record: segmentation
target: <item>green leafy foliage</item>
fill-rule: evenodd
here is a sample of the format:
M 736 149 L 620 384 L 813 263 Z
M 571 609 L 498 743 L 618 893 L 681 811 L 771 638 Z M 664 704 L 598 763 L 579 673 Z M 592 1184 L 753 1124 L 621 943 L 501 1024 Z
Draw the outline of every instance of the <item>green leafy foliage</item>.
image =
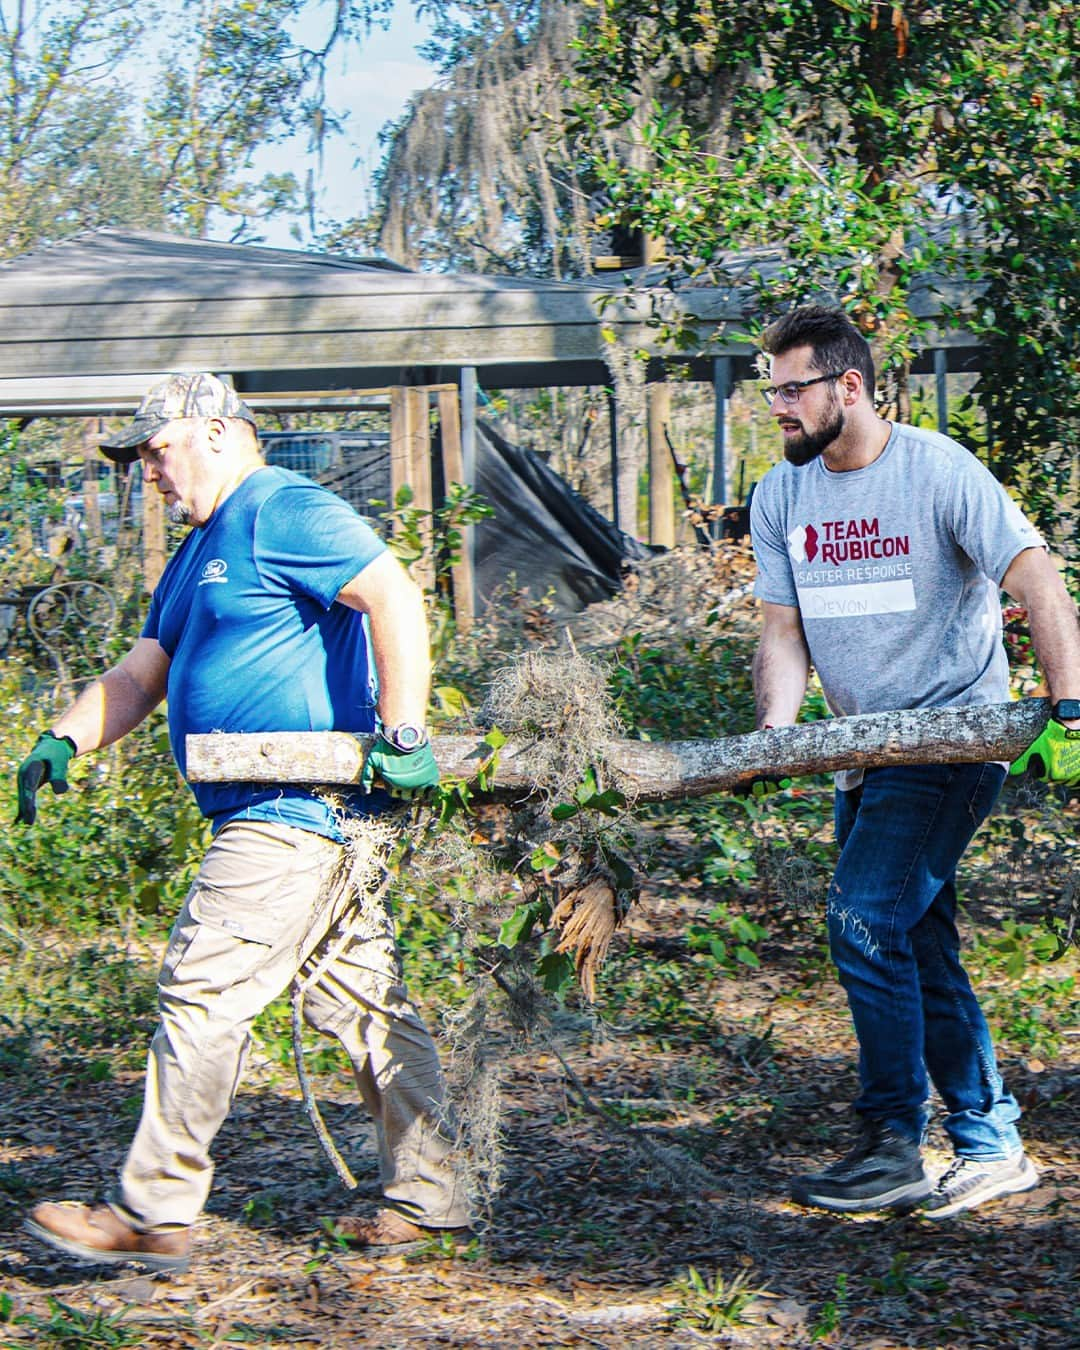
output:
M 768 929 L 754 921 L 745 914 L 731 913 L 727 905 L 721 902 L 710 910 L 704 923 L 692 925 L 688 931 L 688 943 L 691 951 L 706 953 L 722 968 L 735 973 L 740 965 L 756 969 L 760 967 L 761 962 L 756 950 L 757 945 L 769 936 Z
M 653 740 L 733 734 L 753 725 L 753 700 L 747 644 L 719 628 L 705 630 L 705 634 L 679 633 L 663 644 L 634 633 L 622 638 L 611 651 L 610 686 L 619 716 L 631 736 Z
M 480 520 L 491 517 L 495 512 L 481 494 L 459 483 L 450 483 L 442 503 L 433 508 L 415 506 L 413 490 L 406 484 L 399 489 L 392 509 L 383 514 L 391 529 L 390 546 L 401 562 L 419 575 L 426 571 L 428 578 L 429 619 L 432 631 L 432 654 L 437 666 L 451 652 L 456 634 L 454 618 L 452 582 L 453 567 L 462 559 L 466 530 Z M 464 710 L 467 705 L 461 690 L 439 685 L 436 695 L 441 709 L 451 716 Z
M 58 923 L 73 932 L 93 932 L 106 923 L 123 923 L 134 911 L 147 916 L 172 913 L 179 905 L 208 837 L 207 829 L 169 754 L 163 714 L 157 714 L 117 747 L 71 764 L 71 792 L 55 798 L 48 788 L 39 793 L 35 826 L 12 828 L 0 859 L 0 918 L 17 928 Z M 0 673 L 0 810 L 15 818 L 15 771 L 48 713 L 22 686 L 22 671 L 9 662 Z
M 851 313 L 875 346 L 888 402 L 909 415 L 909 364 L 931 335 L 918 315 L 917 289 L 936 275 L 945 316 L 979 335 L 985 349 L 977 397 L 989 421 L 988 460 L 1018 491 L 1073 568 L 1077 567 L 1075 475 L 1077 286 L 1074 259 L 1077 222 L 1076 6 L 1065 3 L 1012 7 L 999 0 L 967 0 L 945 7 L 922 0 L 888 8 L 869 0 L 771 0 L 749 7 L 736 0 L 675 0 L 659 9 L 640 0 L 598 0 L 578 41 L 570 126 L 584 168 L 604 186 L 608 203 L 599 222 L 663 240 L 669 284 L 692 279 L 742 287 L 749 330 L 780 310 L 811 297 L 831 296 Z M 765 250 L 749 278 L 726 265 L 732 251 Z M 658 315 L 660 333 L 687 346 L 696 343 Z M 966 281 L 968 298 L 961 308 L 949 283 Z

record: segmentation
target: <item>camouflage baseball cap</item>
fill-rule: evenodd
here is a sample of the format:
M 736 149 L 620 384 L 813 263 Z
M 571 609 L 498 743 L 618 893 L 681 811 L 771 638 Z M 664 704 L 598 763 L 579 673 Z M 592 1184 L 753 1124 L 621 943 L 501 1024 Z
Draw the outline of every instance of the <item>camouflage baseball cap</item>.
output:
M 133 422 L 121 432 L 98 446 L 105 456 L 117 463 L 128 464 L 137 458 L 139 447 L 171 421 L 186 418 L 232 418 L 243 419 L 256 426 L 254 414 L 232 389 L 211 373 L 195 374 L 173 374 L 154 386 L 143 399 L 136 412 Z

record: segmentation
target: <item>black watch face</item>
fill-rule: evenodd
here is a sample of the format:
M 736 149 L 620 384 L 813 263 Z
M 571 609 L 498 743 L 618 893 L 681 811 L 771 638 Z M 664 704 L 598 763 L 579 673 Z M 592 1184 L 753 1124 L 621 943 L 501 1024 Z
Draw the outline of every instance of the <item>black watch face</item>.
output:
M 1053 715 L 1060 720 L 1071 720 L 1080 719 L 1080 699 L 1061 699 L 1052 707 Z

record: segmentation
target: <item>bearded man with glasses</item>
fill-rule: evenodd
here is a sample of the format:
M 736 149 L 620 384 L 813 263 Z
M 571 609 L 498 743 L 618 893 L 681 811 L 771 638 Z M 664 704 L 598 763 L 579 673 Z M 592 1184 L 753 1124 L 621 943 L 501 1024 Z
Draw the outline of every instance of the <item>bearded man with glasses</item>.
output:
M 1046 731 L 1013 768 L 1065 783 L 1080 783 L 1080 628 L 1077 611 L 1039 534 L 976 456 L 947 436 L 886 421 L 874 410 L 874 362 L 868 344 L 842 310 L 806 305 L 779 319 L 763 335 L 773 383 L 762 392 L 783 438 L 784 461 L 767 474 L 752 497 L 751 525 L 764 623 L 753 669 L 759 729 L 795 723 L 813 665 L 833 714 L 1001 703 L 1010 697 L 998 587 L 1028 608 L 1035 650 L 1055 705 Z M 958 954 L 956 867 L 1001 790 L 1006 764 L 931 764 L 842 771 L 836 778 L 835 820 L 840 856 L 826 903 L 831 953 L 849 1002 L 859 1046 L 860 1095 L 854 1106 L 858 1134 L 852 1151 L 824 1170 L 793 1178 L 792 1196 L 805 1205 L 848 1213 L 921 1208 L 928 1218 L 945 1218 L 1000 1196 L 1031 1190 L 1039 1179 L 1018 1134 L 1019 1106 L 1002 1082 L 986 1022 Z M 926 1176 L 921 1155 L 930 1083 L 940 1093 L 955 1161 L 935 1181 Z

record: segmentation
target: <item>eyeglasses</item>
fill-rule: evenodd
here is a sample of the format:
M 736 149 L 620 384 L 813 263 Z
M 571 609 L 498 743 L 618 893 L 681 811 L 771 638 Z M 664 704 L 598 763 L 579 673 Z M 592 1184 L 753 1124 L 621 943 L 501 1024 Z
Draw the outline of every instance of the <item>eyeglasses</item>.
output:
M 766 386 L 760 390 L 767 407 L 771 408 L 778 394 L 786 405 L 794 405 L 799 401 L 802 390 L 822 382 L 834 380 L 840 378 L 846 371 L 840 370 L 807 380 L 787 382 L 779 386 Z

